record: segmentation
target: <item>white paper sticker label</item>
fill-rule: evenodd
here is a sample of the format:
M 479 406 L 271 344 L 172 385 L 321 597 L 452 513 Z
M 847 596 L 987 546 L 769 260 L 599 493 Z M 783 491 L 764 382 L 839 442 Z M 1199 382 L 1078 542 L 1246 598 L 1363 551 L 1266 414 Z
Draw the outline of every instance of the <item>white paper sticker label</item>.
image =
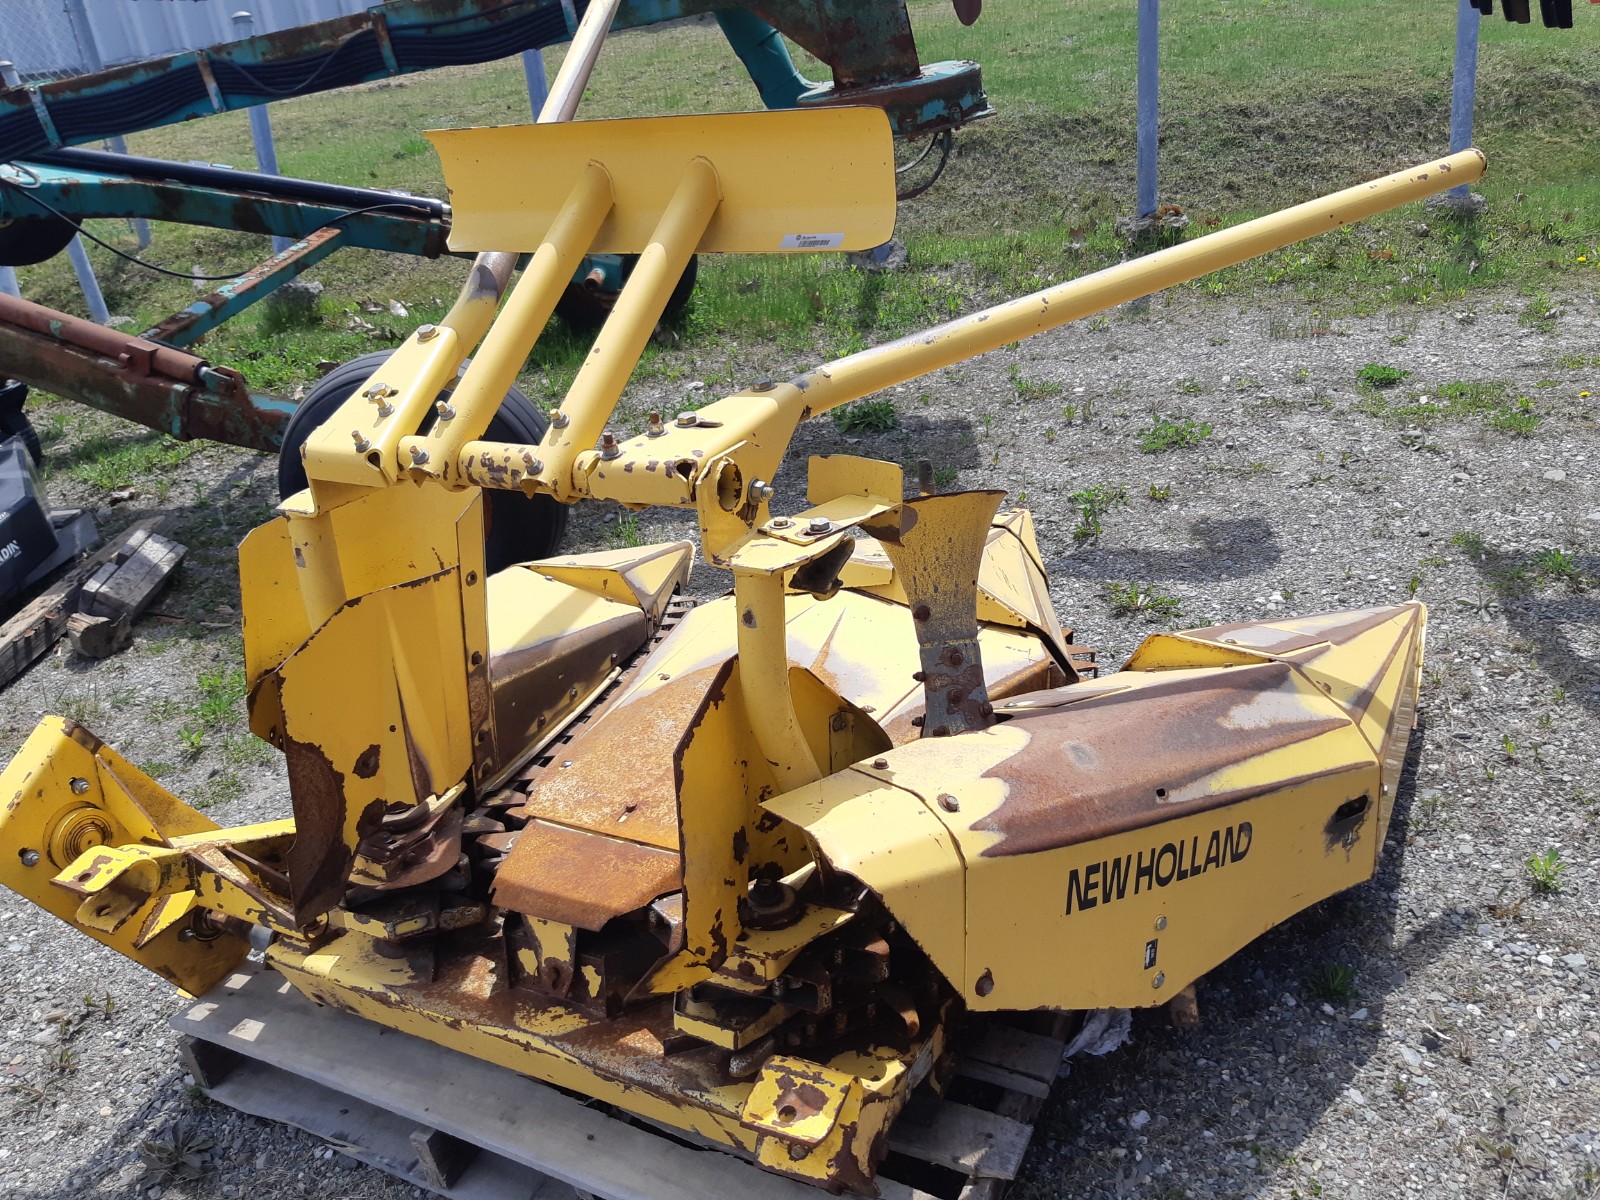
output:
M 819 250 L 838 249 L 843 245 L 844 233 L 796 233 L 784 235 L 780 243 L 780 250 Z

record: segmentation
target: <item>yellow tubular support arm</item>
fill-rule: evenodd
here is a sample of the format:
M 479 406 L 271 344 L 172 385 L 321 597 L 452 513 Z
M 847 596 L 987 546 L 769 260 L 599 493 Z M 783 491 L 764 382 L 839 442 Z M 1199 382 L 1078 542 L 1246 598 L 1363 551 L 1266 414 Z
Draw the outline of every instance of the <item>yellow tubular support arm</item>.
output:
M 449 402 L 441 406 L 438 419 L 426 435 L 403 438 L 400 444 L 401 467 L 409 466 L 414 476 L 429 476 L 450 484 L 465 485 L 455 468 L 463 447 L 484 433 L 553 312 L 557 302 L 614 205 L 611 176 L 600 163 L 591 163 L 574 187 L 562 211 L 520 278 L 499 319 L 493 324 Z
M 808 373 L 794 382 L 805 392 L 805 403 L 814 414 L 1011 343 L 1363 219 L 1380 212 L 1481 178 L 1487 161 L 1481 151 L 1469 148 L 1439 161 L 1392 174 L 1002 304 L 885 345 L 856 353 Z
M 857 353 L 760 392 L 725 398 L 701 410 L 705 425 L 655 438 L 640 436 L 623 443 L 605 469 L 591 472 L 599 457 L 591 453 L 558 478 L 548 465 L 537 486 L 569 499 L 584 495 L 638 505 L 694 506 L 693 489 L 684 485 L 698 473 L 698 466 L 733 450 L 742 468 L 749 453 L 774 462 L 798 420 L 1036 334 L 1416 200 L 1480 178 L 1486 169 L 1483 153 L 1470 149 L 1308 202 L 952 321 L 936 328 Z M 479 442 L 463 448 L 460 471 L 469 482 L 488 488 L 523 488 L 523 475 L 506 469 L 526 448 Z M 588 450 L 605 423 L 602 414 L 586 412 L 581 435 L 575 429 L 564 441 L 569 457 Z M 618 377 L 612 386 L 587 392 L 592 404 L 613 404 L 626 371 L 620 358 L 607 368 Z M 765 414 L 758 430 L 752 429 L 751 404 Z M 670 464 L 696 468 L 675 477 Z M 771 477 L 745 470 L 748 478 Z
M 705 158 L 694 158 L 689 166 L 572 384 L 545 437 L 541 485 L 563 500 L 579 497 L 587 491 L 580 477 L 579 455 L 591 454 L 671 295 L 722 199 L 715 167 Z

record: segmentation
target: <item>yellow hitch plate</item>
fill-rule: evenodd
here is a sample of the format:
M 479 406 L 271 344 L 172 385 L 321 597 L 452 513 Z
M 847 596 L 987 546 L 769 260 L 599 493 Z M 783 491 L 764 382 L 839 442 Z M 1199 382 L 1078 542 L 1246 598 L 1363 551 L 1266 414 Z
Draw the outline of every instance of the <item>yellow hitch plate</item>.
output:
M 691 160 L 706 157 L 716 170 L 723 200 L 697 247 L 698 251 L 754 253 L 865 249 L 886 242 L 892 234 L 896 207 L 891 131 L 881 108 L 845 108 L 511 126 L 428 132 L 442 162 L 454 214 L 449 243 L 451 251 L 536 251 L 588 163 L 599 162 L 611 174 L 616 202 L 590 250 L 599 253 L 643 252 Z

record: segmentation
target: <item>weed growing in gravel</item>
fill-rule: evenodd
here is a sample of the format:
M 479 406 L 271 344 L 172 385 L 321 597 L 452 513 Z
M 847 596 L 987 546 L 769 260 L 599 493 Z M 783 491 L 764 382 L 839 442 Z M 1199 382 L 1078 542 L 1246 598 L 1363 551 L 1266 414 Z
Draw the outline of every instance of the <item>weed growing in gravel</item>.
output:
M 198 699 L 188 709 L 189 720 L 179 732 L 180 741 L 192 754 L 200 751 L 207 733 L 227 725 L 235 718 L 238 706 L 245 696 L 247 690 L 244 669 L 218 665 L 202 671 L 197 677 Z
M 608 545 L 615 549 L 634 548 L 644 545 L 644 537 L 640 529 L 637 514 L 625 513 L 606 529 L 605 536 Z
M 1071 494 L 1067 499 L 1079 511 L 1079 520 L 1073 532 L 1074 539 L 1080 542 L 1099 535 L 1103 530 L 1101 517 L 1113 507 L 1126 507 L 1129 502 L 1123 485 L 1093 485 Z
M 1531 400 L 1525 397 L 1516 399 L 1514 406 L 1509 409 L 1501 409 L 1490 415 L 1490 423 L 1493 428 L 1519 438 L 1530 437 L 1542 419 L 1533 409 Z
M 1176 597 L 1159 591 L 1152 584 L 1108 581 L 1104 584 L 1103 592 L 1115 615 L 1127 615 L 1142 614 L 1148 619 L 1175 618 L 1180 615 L 1180 603 Z
M 1526 860 L 1525 867 L 1532 881 L 1533 890 L 1543 894 L 1555 894 L 1563 890 L 1562 876 L 1565 870 L 1559 849 L 1552 847 L 1539 854 L 1532 856 Z
M 1542 583 L 1561 582 L 1574 591 L 1582 590 L 1586 581 L 1583 572 L 1579 569 L 1574 555 L 1559 548 L 1552 547 L 1540 551 L 1533 556 L 1532 565 Z
M 1409 579 L 1407 585 L 1407 590 L 1408 598 L 1415 598 L 1420 590 L 1423 583 L 1423 578 L 1420 573 L 1413 573 Z
M 1008 370 L 1008 377 L 1020 401 L 1027 402 L 1055 397 L 1061 393 L 1063 384 L 1052 381 L 1033 381 L 1023 378 L 1019 364 L 1013 363 Z
M 1162 484 L 1150 483 L 1147 493 L 1149 500 L 1157 502 L 1165 502 L 1171 499 L 1173 489 L 1171 484 Z
M 940 487 L 945 487 L 956 482 L 959 474 L 957 467 L 947 465 L 939 465 L 934 468 L 934 483 Z
M 1450 544 L 1466 553 L 1471 560 L 1482 561 L 1486 553 L 1486 544 L 1482 536 L 1475 532 L 1467 531 L 1455 533 L 1450 539 Z
M 1558 319 L 1561 314 L 1560 308 L 1552 303 L 1548 295 L 1537 291 L 1518 317 L 1519 324 L 1543 334 L 1553 333 L 1556 329 Z
M 1156 419 L 1152 425 L 1139 432 L 1139 447 L 1142 453 L 1151 454 L 1182 448 L 1197 446 L 1212 435 L 1213 427 L 1208 423 L 1199 423 L 1186 419 L 1174 419 L 1164 416 Z
M 156 1180 L 188 1181 L 200 1178 L 211 1167 L 213 1140 L 199 1131 L 190 1122 L 178 1121 L 167 1136 L 143 1140 L 139 1153 L 150 1173 Z
M 861 432 L 886 432 L 900 427 L 900 419 L 892 401 L 885 399 L 855 401 L 834 410 L 832 416 L 836 426 L 842 433 Z
M 1358 384 L 1366 388 L 1379 389 L 1398 386 L 1402 381 L 1411 375 L 1410 371 L 1375 363 L 1368 362 L 1355 373 Z
M 1313 998 L 1331 1003 L 1343 1003 L 1354 997 L 1357 974 L 1355 967 L 1337 963 L 1325 963 L 1318 967 L 1306 981 L 1307 991 Z

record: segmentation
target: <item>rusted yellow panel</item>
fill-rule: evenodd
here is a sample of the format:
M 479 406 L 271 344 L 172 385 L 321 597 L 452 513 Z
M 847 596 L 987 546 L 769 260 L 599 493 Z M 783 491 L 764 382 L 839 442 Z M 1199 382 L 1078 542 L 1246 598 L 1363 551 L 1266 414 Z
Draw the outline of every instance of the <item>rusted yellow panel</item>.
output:
M 966 877 L 959 849 L 947 829 L 915 794 L 858 768 L 828 776 L 802 789 L 765 801 L 763 807 L 804 830 L 834 868 L 858 877 L 874 890 L 947 979 L 958 981 L 966 976 Z M 949 745 L 956 739 L 921 744 Z
M 445 326 L 424 326 L 432 333 L 413 332 L 306 441 L 303 451 L 306 472 L 315 493 L 323 482 L 374 487 L 390 485 L 402 476 L 396 452 L 401 438 L 414 433 L 443 389 L 455 381 L 457 369 L 470 347 L 462 345 L 455 331 Z
M 248 952 L 247 940 L 224 933 L 211 940 L 184 940 L 180 935 L 191 928 L 193 895 L 150 899 L 115 930 L 92 929 L 76 920 L 83 897 L 56 884 L 53 878 L 95 847 L 160 841 L 162 832 L 193 833 L 216 829 L 216 825 L 182 803 L 75 722 L 47 716 L 33 732 L 0 777 L 0 878 L 0 883 L 97 940 L 191 993 L 203 992 L 239 964 Z
M 829 108 L 775 112 L 631 119 L 428 132 L 442 162 L 454 212 L 450 249 L 536 251 L 581 173 L 598 161 L 611 175 L 616 203 L 590 249 L 603 253 L 643 252 L 687 167 L 697 158 L 708 158 L 716 169 L 724 202 L 695 248 L 702 252 L 771 253 L 867 249 L 889 239 L 895 216 L 892 137 L 882 109 Z

